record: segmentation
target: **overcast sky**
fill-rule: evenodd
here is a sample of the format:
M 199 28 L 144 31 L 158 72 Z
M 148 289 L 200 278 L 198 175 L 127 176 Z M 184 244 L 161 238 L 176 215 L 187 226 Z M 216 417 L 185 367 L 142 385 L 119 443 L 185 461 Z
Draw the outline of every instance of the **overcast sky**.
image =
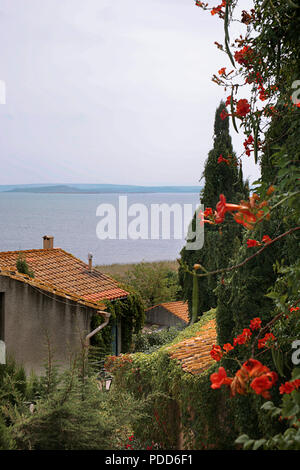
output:
M 0 135 L 1 161 L 0 184 L 37 183 L 90 183 L 196 185 L 203 170 L 203 164 L 212 145 L 214 112 L 221 98 L 226 98 L 221 88 L 211 82 L 211 76 L 223 66 L 229 66 L 225 56 L 214 46 L 214 41 L 223 42 L 223 22 L 196 7 L 192 0 L 1 0 L 0 11 L 0 79 L 6 82 L 6 105 L 0 105 Z M 258 170 L 250 159 L 244 159 L 244 174 L 252 180 L 258 176 Z M 241 138 L 231 131 L 236 152 L 241 149 Z

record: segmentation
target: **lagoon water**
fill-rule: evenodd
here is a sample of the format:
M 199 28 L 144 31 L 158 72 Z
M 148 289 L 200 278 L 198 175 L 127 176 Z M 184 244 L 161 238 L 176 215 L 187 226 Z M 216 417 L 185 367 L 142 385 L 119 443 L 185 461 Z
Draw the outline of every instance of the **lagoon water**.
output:
M 118 224 L 119 194 L 48 194 L 0 192 L 0 251 L 35 249 L 42 248 L 42 235 L 54 235 L 54 247 L 59 247 L 73 254 L 86 262 L 89 251 L 93 256 L 93 264 L 127 263 L 144 261 L 173 260 L 177 258 L 181 249 L 185 245 L 183 225 L 181 239 L 174 239 L 174 221 L 171 217 L 171 237 L 167 240 L 162 238 L 161 229 L 159 239 L 119 239 Z M 154 193 L 150 194 L 140 193 L 138 194 L 121 194 L 127 197 L 129 207 L 133 204 L 141 204 L 147 208 L 149 214 L 148 225 L 150 238 L 151 227 L 150 208 L 151 204 L 179 204 L 186 215 L 199 204 L 199 193 L 185 193 Z M 97 207 L 101 204 L 110 204 L 115 208 L 117 217 L 117 238 L 101 240 L 97 237 L 96 228 L 103 217 L 96 215 Z M 128 224 L 136 218 L 136 216 L 127 216 Z

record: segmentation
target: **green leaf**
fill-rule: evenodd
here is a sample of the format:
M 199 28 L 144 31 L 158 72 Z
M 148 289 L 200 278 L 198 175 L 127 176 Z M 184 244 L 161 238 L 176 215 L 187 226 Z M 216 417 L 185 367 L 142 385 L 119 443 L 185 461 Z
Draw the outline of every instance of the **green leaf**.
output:
M 261 8 L 263 9 L 267 6 L 270 1 L 271 0 L 264 0 L 264 1 Z
M 249 440 L 249 436 L 245 434 L 244 434 L 240 436 L 235 440 L 235 443 L 239 444 L 243 444 L 247 442 Z
M 299 9 L 300 7 L 291 0 L 287 0 L 288 4 L 294 9 Z
M 281 409 L 277 408 L 279 409 L 275 409 L 271 414 L 271 417 L 274 418 L 282 414 L 280 413 L 282 412 Z
M 258 139 L 259 123 L 259 119 L 257 116 L 257 119 L 255 123 L 254 132 L 254 156 L 255 162 L 257 165 L 258 155 Z
M 235 68 L 235 62 L 231 53 L 229 46 L 229 34 L 228 30 L 229 18 L 229 2 L 226 2 L 225 15 L 224 21 L 225 39 L 225 48 L 231 62 L 234 68 Z
M 257 450 L 258 449 L 267 442 L 265 438 L 264 440 L 262 437 L 262 439 L 255 441 L 253 448 L 253 450 Z
M 249 450 L 252 446 L 255 441 L 252 439 L 248 440 L 244 445 L 244 450 Z
M 233 89 L 232 87 L 231 98 L 230 104 L 231 108 L 232 120 L 233 126 L 236 132 L 238 133 L 238 128 L 237 130 L 236 122 L 234 114 L 233 101 Z
M 297 367 L 293 369 L 292 376 L 292 380 L 295 380 L 300 379 L 300 368 L 298 367 Z
M 261 409 L 268 411 L 273 410 L 275 407 L 273 403 L 274 402 L 269 401 L 267 402 L 266 402 L 262 405 Z

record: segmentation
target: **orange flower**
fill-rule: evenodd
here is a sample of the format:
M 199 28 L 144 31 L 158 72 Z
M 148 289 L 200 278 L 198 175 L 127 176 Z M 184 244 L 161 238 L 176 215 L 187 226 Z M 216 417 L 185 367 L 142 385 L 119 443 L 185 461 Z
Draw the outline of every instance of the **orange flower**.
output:
M 245 140 L 243 144 L 245 148 L 246 155 L 249 156 L 250 156 L 251 152 L 252 151 L 254 150 L 249 148 L 250 145 L 253 145 L 254 141 L 254 139 L 252 135 L 248 135 L 250 136 Z
M 220 199 L 216 206 L 215 218 L 215 222 L 218 223 L 222 223 L 224 220 L 226 212 L 230 212 L 242 209 L 242 206 L 234 204 L 228 203 L 226 201 L 226 197 L 222 194 L 219 195 Z
M 252 49 L 248 46 L 244 46 L 240 51 L 236 51 L 234 55 L 235 60 L 240 64 L 243 65 L 248 66 L 251 61 L 252 61 L 253 57 L 253 49 Z
M 266 346 L 266 343 L 270 341 L 274 341 L 276 340 L 275 336 L 271 333 L 267 333 L 264 338 L 258 340 L 258 348 L 260 349 Z
M 212 215 L 213 211 L 212 213 L 212 208 L 208 207 L 210 208 L 206 208 L 204 212 L 204 217 L 208 217 Z
M 267 201 L 259 202 L 259 197 L 257 194 L 253 194 L 249 199 L 249 202 L 241 201 L 241 205 L 238 212 L 234 217 L 236 222 L 241 224 L 249 229 L 253 229 L 256 222 L 258 222 L 265 216 L 265 212 L 262 209 L 262 207 L 267 206 Z M 270 218 L 270 214 L 267 214 L 266 217 L 268 219 Z
M 226 100 L 225 105 L 225 106 L 229 106 L 231 103 L 231 95 L 229 95 Z
M 277 380 L 278 376 L 277 376 L 276 372 L 268 372 L 265 374 L 261 375 L 257 377 L 251 382 L 250 387 L 254 390 L 256 394 L 261 395 L 265 398 L 270 398 L 270 395 L 268 391 L 274 384 Z
M 251 230 L 254 228 L 254 224 L 255 224 L 257 220 L 255 215 L 249 211 L 238 211 L 234 216 L 234 221 L 242 225 L 246 228 L 250 230 Z
M 237 212 L 234 216 L 234 220 L 249 229 L 253 229 L 256 222 L 261 220 L 265 213 L 261 208 L 267 205 L 266 201 L 259 202 L 259 197 L 255 193 L 250 197 L 249 202 L 241 201 L 239 205 L 235 204 L 227 203 L 226 198 L 223 194 L 220 194 L 220 199 L 216 206 L 215 217 L 215 223 L 219 224 L 220 223 L 224 222 L 226 212 Z M 265 218 L 270 218 L 269 213 Z
M 223 121 L 224 120 L 229 116 L 229 115 L 225 109 L 220 113 L 220 116 Z
M 237 102 L 237 104 L 236 113 L 238 117 L 245 117 L 250 111 L 250 106 L 247 99 L 242 99 Z
M 220 346 L 216 345 L 214 345 L 213 344 L 212 349 L 210 352 L 211 357 L 216 361 L 220 361 L 223 355 L 223 353 Z
M 269 196 L 275 191 L 275 188 L 272 184 L 268 189 L 266 194 Z
M 216 7 L 212 8 L 211 13 L 212 16 L 216 15 L 214 14 L 219 14 L 220 18 L 222 14 L 223 13 L 222 8 L 226 6 L 226 0 L 222 0 L 222 3 Z
M 280 394 L 290 394 L 295 388 L 293 382 L 285 382 L 285 384 L 281 384 L 280 389 L 279 387 Z
M 243 395 L 247 394 L 247 385 L 249 377 L 247 371 L 242 367 L 235 375 L 230 386 L 231 391 L 231 395 L 234 396 L 237 394 Z
M 227 343 L 223 345 L 223 349 L 226 353 L 234 349 L 234 347 L 229 343 Z
M 253 333 L 249 330 L 251 329 L 244 329 L 242 333 L 235 338 L 234 339 L 233 343 L 235 347 L 237 344 L 241 345 L 245 344 L 250 338 L 252 334 Z
M 236 394 L 245 395 L 252 390 L 257 394 L 266 398 L 270 397 L 269 391 L 278 379 L 278 376 L 276 372 L 272 372 L 267 366 L 265 366 L 256 359 L 250 359 L 245 362 L 237 372 L 233 378 L 228 377 L 224 368 L 220 366 L 218 373 L 215 373 L 210 376 L 211 384 L 211 388 L 216 389 L 220 388 L 223 385 L 230 385 L 231 396 L 235 396 Z M 287 393 L 300 386 L 300 380 L 295 380 L 292 386 L 286 384 L 281 386 L 281 393 Z
M 262 242 L 266 244 L 270 243 L 272 241 L 270 237 L 268 235 L 264 235 L 262 239 Z
M 224 158 L 221 153 L 220 155 L 217 162 L 218 164 L 223 162 L 227 164 L 227 165 L 231 165 L 230 164 L 229 160 Z
M 248 239 L 247 242 L 247 247 L 252 247 L 259 246 L 260 244 L 259 242 L 253 239 Z
M 220 196 L 220 200 L 217 204 L 216 208 L 215 221 L 217 223 L 221 223 L 223 222 L 225 218 L 226 208 L 226 199 L 224 195 L 222 193 Z
M 256 330 L 261 328 L 261 324 L 262 322 L 260 318 L 258 316 L 257 318 L 253 318 L 250 323 L 250 329 L 253 330 L 251 331 Z
M 211 374 L 210 378 L 211 382 L 211 388 L 214 389 L 218 389 L 223 385 L 230 385 L 232 381 L 232 378 L 229 378 L 224 368 L 222 367 L 220 367 L 218 371 L 218 373 L 215 373 Z
M 200 218 L 200 224 L 208 223 L 210 224 L 214 224 L 214 222 L 210 220 L 208 220 L 204 218 L 205 216 L 205 210 L 204 212 L 200 211 L 199 210 L 198 218 Z
M 244 363 L 242 367 L 248 372 L 250 378 L 251 377 L 257 376 L 260 374 L 265 373 L 269 371 L 270 370 L 259 361 L 251 358 Z
M 217 72 L 221 75 L 224 75 L 226 70 L 226 67 L 222 67 L 224 68 L 222 68 Z
M 277 380 L 277 375 L 275 372 L 271 372 L 269 368 L 265 366 L 257 360 L 253 359 L 250 359 L 244 363 L 239 371 L 236 373 L 231 385 L 231 392 L 233 397 L 237 393 L 243 395 L 247 393 L 249 389 L 249 385 L 255 393 L 260 394 L 266 398 L 268 398 L 267 390 L 269 390 Z M 255 379 L 260 378 L 260 381 Z

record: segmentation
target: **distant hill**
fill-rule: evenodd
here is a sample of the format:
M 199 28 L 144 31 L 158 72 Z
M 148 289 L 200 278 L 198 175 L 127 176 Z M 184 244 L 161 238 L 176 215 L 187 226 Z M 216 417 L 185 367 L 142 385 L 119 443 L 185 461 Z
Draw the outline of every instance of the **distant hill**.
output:
M 92 185 L 75 184 L 71 185 L 65 184 L 60 184 L 58 185 L 21 185 L 0 187 L 0 192 L 42 193 L 84 193 L 88 194 L 107 193 L 199 193 L 201 186 L 145 186 L 123 185 L 106 184 Z
M 15 187 L 4 192 L 20 192 L 25 193 L 23 192 L 32 193 L 76 193 L 81 192 L 83 191 L 79 189 L 71 186 L 65 185 L 57 185 L 57 186 L 25 187 Z

